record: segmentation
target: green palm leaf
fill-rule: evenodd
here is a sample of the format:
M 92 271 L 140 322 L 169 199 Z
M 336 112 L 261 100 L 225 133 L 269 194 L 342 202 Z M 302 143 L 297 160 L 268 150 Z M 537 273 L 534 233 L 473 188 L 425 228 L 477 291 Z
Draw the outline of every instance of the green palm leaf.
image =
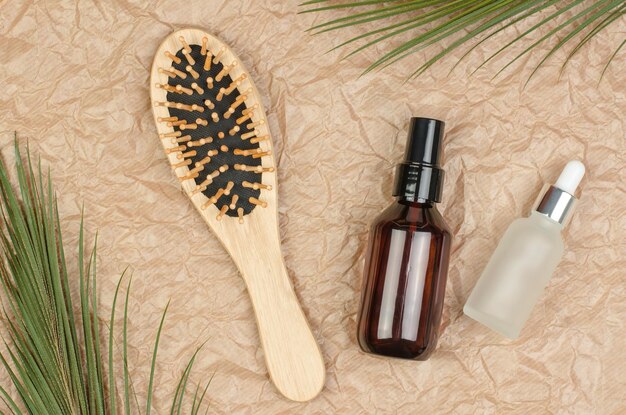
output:
M 544 43 L 552 44 L 530 73 L 527 83 L 554 53 L 573 43 L 560 72 L 579 50 L 600 32 L 616 22 L 622 20 L 626 10 L 626 0 L 420 0 L 386 1 L 368 0 L 341 2 L 329 0 L 315 0 L 302 3 L 302 13 L 329 14 L 343 13 L 342 17 L 335 17 L 312 26 L 309 30 L 315 34 L 339 30 L 358 25 L 367 25 L 368 31 L 344 41 L 330 50 L 343 48 L 355 42 L 363 43 L 347 54 L 346 58 L 382 42 L 409 36 L 408 40 L 392 47 L 364 70 L 364 74 L 390 65 L 416 52 L 441 43 L 443 47 L 410 74 L 409 78 L 417 77 L 454 51 L 463 47 L 467 48 L 451 71 L 478 46 L 490 40 L 495 35 L 513 26 L 521 25 L 530 17 L 539 16 L 538 22 L 500 47 L 471 73 L 474 73 L 495 57 L 515 44 L 523 41 L 536 32 L 541 30 L 540 36 L 496 72 L 497 77 L 522 57 Z M 600 75 L 600 79 L 623 47 L 625 40 L 613 49 Z
M 78 256 L 79 312 L 76 316 L 70 288 L 71 280 L 66 264 L 57 203 L 49 173 L 46 181 L 40 167 L 34 170 L 29 152 L 23 158 L 16 140 L 15 147 L 17 190 L 12 186 L 8 171 L 0 158 L 0 205 L 2 229 L 0 235 L 0 283 L 3 294 L 2 310 L 8 339 L 4 341 L 5 351 L 0 352 L 0 366 L 5 369 L 17 395 L 12 397 L 5 386 L 0 386 L 0 397 L 10 414 L 79 414 L 83 415 L 116 414 L 118 410 L 116 385 L 114 327 L 117 301 L 124 273 L 117 286 L 109 322 L 108 359 L 103 359 L 98 311 L 95 243 L 88 258 L 84 252 L 83 222 L 80 223 Z M 125 413 L 133 413 L 130 403 L 132 397 L 137 402 L 129 375 L 127 357 L 127 329 L 129 290 L 127 290 L 124 305 L 122 357 L 124 364 L 122 376 L 124 386 L 122 390 Z M 167 306 L 156 333 L 145 412 L 150 413 L 158 345 L 166 314 Z M 182 376 L 172 404 L 180 408 L 193 364 L 197 353 L 190 360 Z M 196 414 L 204 397 L 204 392 L 201 397 L 195 396 L 190 405 Z

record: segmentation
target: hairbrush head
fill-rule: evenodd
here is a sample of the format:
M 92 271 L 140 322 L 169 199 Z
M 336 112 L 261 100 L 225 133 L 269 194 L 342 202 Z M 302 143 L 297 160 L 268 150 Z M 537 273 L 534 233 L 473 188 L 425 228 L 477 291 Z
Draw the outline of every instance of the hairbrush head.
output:
M 176 173 L 190 197 L 203 210 L 211 210 L 214 218 L 220 221 L 230 217 L 240 223 L 256 209 L 269 206 L 264 193 L 270 192 L 275 185 L 275 177 L 270 136 L 265 116 L 258 93 L 244 67 L 232 51 L 216 38 L 197 30 L 187 30 L 168 38 L 156 57 L 152 75 L 152 95 L 158 128 L 167 155 Z M 248 187 L 243 183 L 256 184 Z

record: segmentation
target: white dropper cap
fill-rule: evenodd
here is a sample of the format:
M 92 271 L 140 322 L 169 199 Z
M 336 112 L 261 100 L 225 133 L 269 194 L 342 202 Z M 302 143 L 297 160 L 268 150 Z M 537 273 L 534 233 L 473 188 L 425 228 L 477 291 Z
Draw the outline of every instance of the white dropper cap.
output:
M 585 167 L 583 163 L 577 160 L 573 160 L 568 162 L 562 171 L 559 177 L 554 186 L 572 195 L 574 195 L 577 188 L 584 175 L 585 171 Z

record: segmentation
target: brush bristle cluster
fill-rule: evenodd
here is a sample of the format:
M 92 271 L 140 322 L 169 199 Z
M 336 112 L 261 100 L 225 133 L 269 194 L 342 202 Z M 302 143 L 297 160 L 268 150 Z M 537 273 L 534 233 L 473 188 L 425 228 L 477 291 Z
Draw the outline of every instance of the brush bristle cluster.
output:
M 267 203 L 261 197 L 261 191 L 271 191 L 271 186 L 262 183 L 262 174 L 274 172 L 274 168 L 261 161 L 271 155 L 271 144 L 268 133 L 261 134 L 263 128 L 267 131 L 263 114 L 258 103 L 251 103 L 253 87 L 244 71 L 236 71 L 238 61 L 224 62 L 225 49 L 211 50 L 206 37 L 202 39 L 202 45 L 191 45 L 180 35 L 181 48 L 174 54 L 169 51 L 163 53 L 172 62 L 170 67 L 159 67 L 159 73 L 167 76 L 167 83 L 158 83 L 154 86 L 166 91 L 167 101 L 155 102 L 155 106 L 167 107 L 169 117 L 159 117 L 158 121 L 172 130 L 159 135 L 163 140 L 170 140 L 171 145 L 166 146 L 166 153 L 175 155 L 176 161 L 172 164 L 181 181 L 193 180 L 195 184 L 190 196 L 202 194 L 207 198 L 201 205 L 202 209 L 217 207 L 216 219 L 221 220 L 226 216 L 237 218 L 241 224 L 244 217 L 258 206 L 267 207 Z

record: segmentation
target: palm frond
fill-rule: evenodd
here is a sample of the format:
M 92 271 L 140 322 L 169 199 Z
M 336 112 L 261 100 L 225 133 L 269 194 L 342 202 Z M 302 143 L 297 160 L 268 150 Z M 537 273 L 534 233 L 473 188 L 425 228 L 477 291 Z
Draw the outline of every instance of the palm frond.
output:
M 11 396 L 6 385 L 0 387 L 0 397 L 10 414 L 70 414 L 95 415 L 116 414 L 118 410 L 116 384 L 119 373 L 114 368 L 115 353 L 114 328 L 117 301 L 124 273 L 117 284 L 110 319 L 107 347 L 102 347 L 98 314 L 96 263 L 96 243 L 88 257 L 84 250 L 84 226 L 81 215 L 78 254 L 79 313 L 74 314 L 74 306 L 70 288 L 72 283 L 66 263 L 57 204 L 49 172 L 45 180 L 40 166 L 35 170 L 28 150 L 24 158 L 15 139 L 15 167 L 18 185 L 14 190 L 4 163 L 0 158 L 0 197 L 2 229 L 0 233 L 0 283 L 3 296 L 2 306 L 3 322 L 8 339 L 4 341 L 5 350 L 0 353 L 0 366 L 5 369 L 17 394 L 16 398 Z M 123 397 L 125 413 L 133 413 L 130 407 L 131 394 L 136 399 L 128 371 L 127 330 L 130 277 L 124 303 L 123 334 Z M 154 345 L 145 413 L 150 413 L 158 346 L 166 314 L 167 306 L 161 318 Z M 197 352 L 190 360 L 179 384 L 179 391 L 174 395 L 173 405 L 182 406 L 184 393 Z M 190 404 L 197 413 L 203 399 L 197 397 Z M 108 350 L 108 357 L 103 359 L 103 348 Z
M 531 71 L 526 83 L 542 68 L 548 59 L 567 45 L 574 44 L 562 65 L 561 74 L 565 66 L 580 49 L 599 33 L 622 18 L 626 12 L 626 0 L 420 0 L 386 1 L 369 0 L 336 2 L 331 0 L 315 0 L 302 3 L 302 13 L 345 13 L 340 17 L 335 17 L 312 26 L 309 30 L 315 34 L 339 30 L 355 26 L 368 25 L 368 31 L 341 42 L 330 50 L 346 47 L 355 42 L 363 42 L 345 56 L 347 58 L 384 41 L 388 42 L 406 36 L 410 37 L 380 56 L 364 70 L 363 74 L 389 66 L 419 51 L 440 43 L 445 45 L 410 73 L 409 78 L 417 77 L 456 50 L 463 47 L 467 49 L 452 67 L 451 71 L 477 47 L 512 26 L 520 25 L 533 16 L 538 22 L 500 47 L 476 68 L 473 74 L 496 56 L 539 31 L 538 40 L 532 42 L 497 71 L 494 78 L 501 74 L 522 57 L 544 43 L 552 44 Z M 608 58 L 600 76 L 600 80 L 622 47 L 622 43 L 615 48 Z

